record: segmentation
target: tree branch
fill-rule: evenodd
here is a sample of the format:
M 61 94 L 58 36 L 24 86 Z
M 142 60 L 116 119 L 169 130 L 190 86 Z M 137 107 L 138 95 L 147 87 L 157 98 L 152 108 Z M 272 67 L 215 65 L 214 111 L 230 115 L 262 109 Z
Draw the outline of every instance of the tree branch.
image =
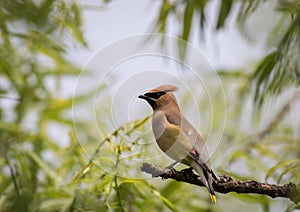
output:
M 291 183 L 282 186 L 258 182 L 253 180 L 248 180 L 246 181 L 234 180 L 231 176 L 223 174 L 225 175 L 220 175 L 218 181 L 214 180 L 213 183 L 214 191 L 225 194 L 230 192 L 243 193 L 247 193 L 260 194 L 269 196 L 273 198 L 280 197 L 288 198 L 295 203 L 300 202 L 300 189 L 297 189 L 295 184 Z M 144 163 L 142 167 L 141 166 L 141 171 L 152 175 L 152 177 L 160 177 L 163 179 L 174 179 L 174 180 L 188 183 L 193 184 L 200 186 L 204 186 L 198 175 L 194 174 L 191 168 L 186 169 L 179 171 L 169 169 L 158 166 L 152 164 Z

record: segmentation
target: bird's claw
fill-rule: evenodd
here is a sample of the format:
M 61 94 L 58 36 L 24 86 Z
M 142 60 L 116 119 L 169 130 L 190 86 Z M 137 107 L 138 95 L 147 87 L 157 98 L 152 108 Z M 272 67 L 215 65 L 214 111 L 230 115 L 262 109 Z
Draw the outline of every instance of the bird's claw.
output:
M 176 172 L 176 170 L 172 167 L 173 168 L 168 168 L 171 172 L 173 176 Z

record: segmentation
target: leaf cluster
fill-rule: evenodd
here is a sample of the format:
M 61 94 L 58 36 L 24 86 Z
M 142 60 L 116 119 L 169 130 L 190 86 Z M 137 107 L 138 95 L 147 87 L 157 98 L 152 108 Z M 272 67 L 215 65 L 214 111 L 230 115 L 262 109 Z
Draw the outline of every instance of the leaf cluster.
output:
M 300 50 L 299 46 L 300 24 L 299 1 L 295 0 L 283 1 L 279 0 L 275 3 L 272 1 L 262 1 L 254 0 L 242 1 L 224 0 L 220 1 L 217 11 L 208 13 L 208 8 L 212 1 L 204 0 L 196 1 L 198 0 L 163 0 L 160 7 L 160 11 L 156 20 L 155 31 L 166 34 L 172 32 L 171 22 L 175 20 L 178 24 L 179 28 L 178 36 L 186 42 L 192 40 L 191 35 L 198 31 L 203 39 L 206 31 L 212 24 L 215 34 L 227 27 L 229 22 L 233 19 L 243 36 L 248 38 L 247 30 L 255 31 L 255 28 L 248 29 L 249 22 L 258 12 L 265 11 L 272 11 L 272 15 L 279 17 L 279 22 L 267 23 L 273 29 L 269 32 L 269 39 L 274 40 L 273 45 L 267 49 L 266 55 L 256 64 L 251 67 L 251 87 L 253 91 L 255 103 L 260 107 L 264 101 L 269 96 L 277 96 L 287 88 L 291 86 L 299 86 L 300 72 L 300 64 L 299 60 Z M 178 54 L 184 59 L 187 52 L 186 45 L 178 45 Z M 214 12 L 216 17 L 211 17 Z M 257 38 L 261 40 L 265 38 Z

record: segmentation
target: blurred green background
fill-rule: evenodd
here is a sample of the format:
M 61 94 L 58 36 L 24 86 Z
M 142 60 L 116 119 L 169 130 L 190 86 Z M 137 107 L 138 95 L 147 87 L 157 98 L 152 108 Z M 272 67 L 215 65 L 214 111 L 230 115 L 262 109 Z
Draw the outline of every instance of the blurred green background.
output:
M 88 119 L 76 120 L 76 128 L 84 133 L 84 140 L 94 152 L 92 158 L 88 158 L 77 140 L 72 114 L 72 108 L 82 104 L 94 94 L 90 91 L 73 96 L 73 87 L 82 68 L 76 59 L 92 48 L 93 44 L 86 41 L 89 18 L 83 18 L 84 14 L 110 13 L 121 1 L 76 1 L 50 0 L 38 1 L 0 0 L 0 6 L 0 171 L 0 211 L 242 211 L 294 211 L 300 207 L 289 200 L 281 198 L 273 199 L 259 195 L 229 193 L 225 195 L 217 193 L 217 205 L 212 205 L 205 190 L 196 186 L 170 180 L 125 178 L 98 168 L 92 162 L 112 164 L 117 171 L 124 160 L 129 161 L 147 154 L 157 147 L 151 144 L 149 148 L 139 148 L 140 143 L 153 139 L 149 131 L 149 121 L 147 117 L 114 128 L 107 114 L 111 112 L 108 106 L 112 100 L 108 91 L 101 97 L 103 104 L 97 105 L 101 121 L 99 127 L 106 135 L 99 139 L 99 134 Z M 213 169 L 219 174 L 226 173 L 237 179 L 250 179 L 278 184 L 293 182 L 299 187 L 300 180 L 300 92 L 298 88 L 300 80 L 300 6 L 299 0 L 279 1 L 263 1 L 253 0 L 241 1 L 225 0 L 221 1 L 191 0 L 158 0 L 153 3 L 156 7 L 151 7 L 152 1 L 145 5 L 153 11 L 151 22 L 147 23 L 148 31 L 174 35 L 192 43 L 196 38 L 201 45 L 218 40 L 208 35 L 217 35 L 229 28 L 235 28 L 248 44 L 260 47 L 260 57 L 244 59 L 245 63 L 239 67 L 216 65 L 226 95 L 227 119 L 222 139 L 211 159 Z M 223 96 L 217 87 L 212 94 L 216 102 L 213 106 L 215 112 L 213 120 L 210 116 L 202 115 L 202 123 L 211 123 L 216 128 L 220 125 L 219 120 L 224 111 Z M 100 35 L 106 36 L 119 32 L 112 21 L 107 20 L 111 31 L 101 31 Z M 181 95 L 179 102 L 183 109 L 187 108 L 189 92 Z M 241 41 L 229 40 L 227 44 L 228 49 L 219 50 L 223 53 L 239 45 Z M 188 57 L 185 46 L 180 45 L 177 50 L 183 61 Z M 202 114 L 209 110 L 211 106 L 199 98 Z M 135 9 L 134 5 L 127 1 L 122 14 Z M 94 27 L 101 30 L 103 21 L 92 20 Z M 129 143 L 124 142 L 124 136 L 135 137 L 135 142 Z M 116 23 L 122 24 L 122 20 L 115 11 Z M 136 134 L 135 130 L 149 132 L 145 134 Z M 161 47 L 165 48 L 166 43 L 162 40 Z M 206 137 L 206 129 L 204 124 L 202 128 Z M 232 62 L 240 58 L 231 57 Z

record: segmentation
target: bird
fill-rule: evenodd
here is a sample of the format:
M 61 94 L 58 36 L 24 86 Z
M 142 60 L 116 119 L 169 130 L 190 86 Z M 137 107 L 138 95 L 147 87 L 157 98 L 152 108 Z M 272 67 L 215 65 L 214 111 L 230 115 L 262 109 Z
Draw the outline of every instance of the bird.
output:
M 176 161 L 166 168 L 174 169 L 172 168 L 179 163 L 181 163 L 191 167 L 199 174 L 201 180 L 209 192 L 212 203 L 216 203 L 216 198 L 213 186 L 212 184 L 213 178 L 217 180 L 216 176 L 212 170 L 210 164 L 210 160 L 205 145 L 204 141 L 200 134 L 182 113 L 173 92 L 179 89 L 177 86 L 165 84 L 155 88 L 137 97 L 141 99 L 146 100 L 153 110 L 152 121 L 152 130 L 156 141 L 160 149 L 167 155 Z

